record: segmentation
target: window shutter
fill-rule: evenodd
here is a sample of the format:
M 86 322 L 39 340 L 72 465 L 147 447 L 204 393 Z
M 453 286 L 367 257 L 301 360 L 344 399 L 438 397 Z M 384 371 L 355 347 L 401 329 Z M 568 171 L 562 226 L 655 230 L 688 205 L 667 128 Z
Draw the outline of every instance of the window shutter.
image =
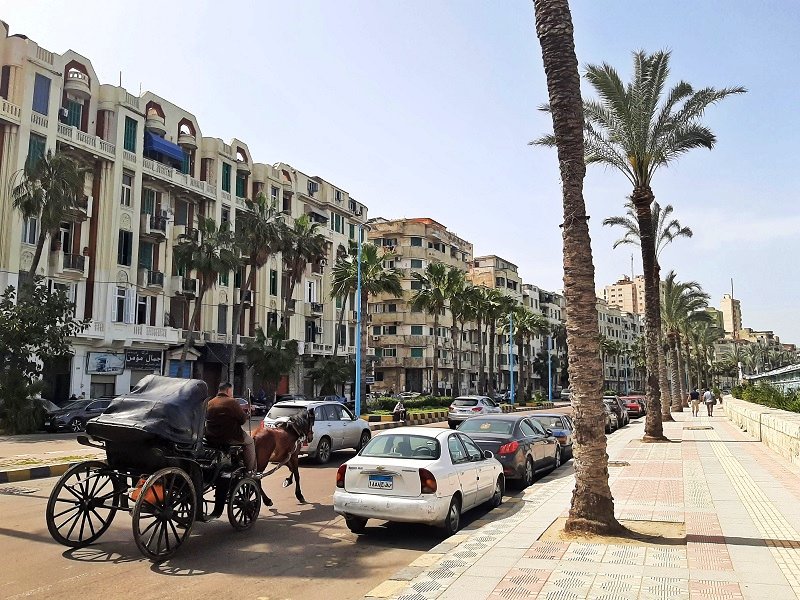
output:
M 126 290 L 125 303 L 125 309 L 124 322 L 128 324 L 135 323 L 137 295 L 135 288 L 131 287 Z

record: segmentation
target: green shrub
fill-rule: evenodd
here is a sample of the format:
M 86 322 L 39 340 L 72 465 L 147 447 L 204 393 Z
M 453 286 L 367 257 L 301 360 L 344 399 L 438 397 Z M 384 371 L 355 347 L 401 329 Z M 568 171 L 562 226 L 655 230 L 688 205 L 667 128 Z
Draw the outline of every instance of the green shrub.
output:
M 762 383 L 757 385 L 737 386 L 733 388 L 732 392 L 735 397 L 750 402 L 773 408 L 800 413 L 800 398 L 795 390 L 785 394 L 775 387 L 765 383 Z
M 419 396 L 412 399 L 404 400 L 403 403 L 406 410 L 417 409 L 428 409 L 435 410 L 449 407 L 452 401 L 452 397 L 437 396 L 439 397 L 427 396 Z M 377 410 L 392 411 L 398 401 L 396 398 L 384 396 L 370 401 L 368 405 L 370 410 Z

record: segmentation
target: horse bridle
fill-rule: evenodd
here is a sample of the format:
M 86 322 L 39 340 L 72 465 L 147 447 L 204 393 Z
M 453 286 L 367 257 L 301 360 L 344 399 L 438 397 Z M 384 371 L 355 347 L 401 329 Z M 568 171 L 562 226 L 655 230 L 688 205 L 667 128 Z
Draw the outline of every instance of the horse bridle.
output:
M 280 468 L 286 465 L 294 454 L 298 451 L 307 438 L 307 432 L 301 432 L 294 421 L 289 420 L 286 425 L 293 430 L 298 437 L 295 443 L 293 450 L 287 454 L 287 458 L 268 471 L 257 474 L 256 478 L 260 480 L 261 479 L 272 474 Z M 307 410 L 307 415 L 308 429 L 312 429 L 314 421 L 313 413 Z

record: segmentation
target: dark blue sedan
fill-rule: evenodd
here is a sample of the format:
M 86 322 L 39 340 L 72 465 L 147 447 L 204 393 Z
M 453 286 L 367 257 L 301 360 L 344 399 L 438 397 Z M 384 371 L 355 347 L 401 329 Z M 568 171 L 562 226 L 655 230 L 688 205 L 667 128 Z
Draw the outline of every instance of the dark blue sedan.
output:
M 556 413 L 538 413 L 531 417 L 536 420 L 546 429 L 550 430 L 561 446 L 563 461 L 569 460 L 573 455 L 574 433 L 574 424 L 569 416 Z

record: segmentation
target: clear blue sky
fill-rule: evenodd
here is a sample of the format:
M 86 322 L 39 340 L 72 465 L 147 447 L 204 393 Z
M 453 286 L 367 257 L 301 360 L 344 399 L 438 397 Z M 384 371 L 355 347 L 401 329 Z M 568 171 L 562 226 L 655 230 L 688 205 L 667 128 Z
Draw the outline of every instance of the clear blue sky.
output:
M 404 1 L 164 2 L 146 5 L 109 1 L 30 0 L 4 3 L 0 18 L 53 52 L 71 48 L 90 58 L 104 83 L 122 82 L 130 91 L 150 90 L 197 114 L 204 135 L 245 140 L 258 162 L 284 161 L 336 183 L 368 206 L 372 217 L 433 217 L 475 244 L 476 254 L 498 254 L 518 264 L 525 280 L 550 289 L 561 288 L 560 188 L 554 151 L 529 147 L 526 143 L 549 129 L 548 117 L 535 109 L 547 99 L 531 1 L 417 0 Z M 654 191 L 661 204 L 672 203 L 681 222 L 692 227 L 696 237 L 676 243 L 661 256 L 664 273 L 674 267 L 680 278 L 700 281 L 716 305 L 735 279 L 735 295 L 741 299 L 745 326 L 774 330 L 785 341 L 800 343 L 800 321 L 797 309 L 800 267 L 797 149 L 800 76 L 795 64 L 800 52 L 800 1 L 690 0 L 572 0 L 579 63 L 610 62 L 628 78 L 631 50 L 671 48 L 673 81 L 682 78 L 697 86 L 745 85 L 750 93 L 730 99 L 707 112 L 707 122 L 719 136 L 715 151 L 696 150 L 655 178 Z M 585 194 L 590 213 L 598 289 L 630 271 L 631 249 L 610 250 L 616 233 L 601 226 L 602 218 L 620 213 L 629 189 L 622 176 L 590 167 Z

